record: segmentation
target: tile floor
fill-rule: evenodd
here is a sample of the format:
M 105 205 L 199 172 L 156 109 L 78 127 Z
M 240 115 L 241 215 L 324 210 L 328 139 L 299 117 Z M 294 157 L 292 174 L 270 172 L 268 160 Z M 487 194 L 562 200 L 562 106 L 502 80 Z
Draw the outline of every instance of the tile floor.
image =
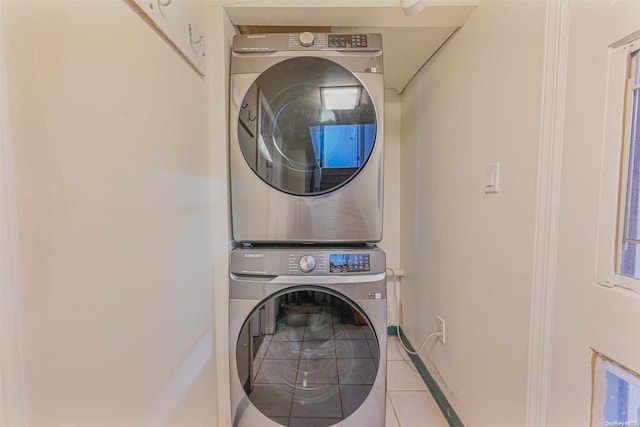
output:
M 385 427 L 448 427 L 448 424 L 414 365 L 402 348 L 396 336 L 389 336 L 387 346 L 387 402 Z M 292 403 L 293 396 L 283 399 L 284 405 L 273 405 L 274 394 L 272 389 L 261 384 L 260 374 L 264 375 L 265 369 L 255 369 L 262 374 L 256 373 L 256 391 L 254 404 L 261 404 L 260 387 L 265 387 L 265 407 L 269 407 L 270 415 L 274 416 L 280 406 L 284 407 L 284 413 L 288 413 Z M 253 361 L 259 366 L 265 367 L 269 362 L 269 351 L 278 351 L 278 359 L 274 366 L 277 367 L 288 361 L 277 346 L 279 342 L 277 333 L 271 341 L 265 359 L 260 358 Z M 293 426 L 299 425 L 309 427 L 311 421 L 323 421 L 323 419 L 306 417 L 301 413 L 289 420 L 285 417 L 273 419 L 283 424 Z M 345 392 L 349 385 L 333 386 L 342 388 L 341 392 L 343 399 L 356 400 L 356 408 L 366 395 L 369 387 L 364 387 L 364 395 L 360 399 L 357 388 L 363 386 L 350 386 L 355 389 L 350 398 Z M 302 361 L 307 363 L 344 361 L 338 353 L 338 359 L 306 359 L 302 351 Z M 318 369 L 308 370 L 311 374 L 323 372 L 326 376 L 327 366 L 317 366 Z M 328 414 L 326 405 L 322 405 L 319 410 L 326 415 Z M 297 368 L 287 367 L 286 372 L 297 372 Z M 331 402 L 334 407 L 340 407 L 340 402 Z M 305 414 L 312 417 L 319 417 L 317 413 Z M 333 381 L 325 377 L 322 382 L 328 383 Z M 356 327 L 352 327 L 351 333 L 359 332 Z M 294 405 L 292 415 L 296 415 L 296 405 Z M 292 377 L 289 381 L 297 381 Z M 295 357 L 301 357 L 299 352 Z M 368 359 L 358 359 L 362 362 Z M 333 382 L 338 383 L 336 377 Z M 341 372 L 338 368 L 338 377 Z M 272 369 L 267 370 L 275 373 Z M 350 370 L 355 368 L 350 366 Z M 334 421 L 339 422 L 339 418 Z
M 389 336 L 387 350 L 387 396 L 386 427 L 447 427 L 448 424 L 431 395 L 417 370 L 401 346 L 397 337 Z

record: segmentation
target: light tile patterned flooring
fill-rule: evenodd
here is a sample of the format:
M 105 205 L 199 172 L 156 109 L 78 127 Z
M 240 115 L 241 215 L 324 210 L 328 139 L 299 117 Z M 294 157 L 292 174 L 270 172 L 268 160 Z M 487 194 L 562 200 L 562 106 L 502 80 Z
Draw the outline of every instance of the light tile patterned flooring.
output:
M 387 394 L 386 427 L 448 427 L 448 424 L 438 407 L 417 370 L 395 336 L 389 336 L 387 346 Z

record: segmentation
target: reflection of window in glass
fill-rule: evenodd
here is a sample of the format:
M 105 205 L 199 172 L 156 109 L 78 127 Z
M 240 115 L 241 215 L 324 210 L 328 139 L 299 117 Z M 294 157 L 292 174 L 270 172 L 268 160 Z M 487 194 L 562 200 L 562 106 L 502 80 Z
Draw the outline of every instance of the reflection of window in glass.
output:
M 240 148 L 247 162 L 260 178 L 275 189 L 297 195 L 312 195 L 325 193 L 344 185 L 357 175 L 372 151 L 376 134 L 376 114 L 373 102 L 368 92 L 353 73 L 334 62 L 323 58 L 304 57 L 285 60 L 276 64 L 262 73 L 249 88 L 240 105 L 237 132 Z
M 620 209 L 619 237 L 618 274 L 635 279 L 640 279 L 640 107 L 640 43 L 636 43 L 635 50 L 632 45 L 628 70 L 625 97 L 625 118 L 623 162 L 622 185 L 622 197 Z
M 357 168 L 362 166 L 366 161 L 372 149 L 375 136 L 375 124 L 365 124 L 361 125 L 335 125 L 313 126 L 309 128 L 317 163 L 322 168 Z
M 593 377 L 592 417 L 591 422 L 591 427 L 612 426 L 640 426 L 640 375 L 624 367 L 600 353 L 594 352 L 592 357 Z

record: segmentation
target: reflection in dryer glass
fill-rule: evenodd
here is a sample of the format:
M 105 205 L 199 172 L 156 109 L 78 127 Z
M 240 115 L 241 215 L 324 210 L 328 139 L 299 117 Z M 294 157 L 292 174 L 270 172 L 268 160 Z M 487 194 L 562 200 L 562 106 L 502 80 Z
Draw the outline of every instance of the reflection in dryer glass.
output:
M 376 134 L 376 115 L 372 100 L 367 91 L 355 75 L 336 63 L 322 58 L 305 57 L 286 60 L 275 65 L 263 72 L 249 88 L 240 106 L 237 131 L 239 144 L 246 161 L 258 176 L 273 187 L 291 194 L 307 195 L 324 193 L 343 185 L 356 175 L 368 159 L 372 151 Z
M 379 347 L 375 332 L 367 318 L 354 304 L 327 292 L 312 290 L 290 292 L 268 300 L 255 309 L 243 325 L 237 345 L 236 358 L 240 379 L 249 398 L 255 407 L 272 420 L 284 426 L 330 426 L 346 418 L 358 409 L 368 396 L 377 375 L 379 363 Z

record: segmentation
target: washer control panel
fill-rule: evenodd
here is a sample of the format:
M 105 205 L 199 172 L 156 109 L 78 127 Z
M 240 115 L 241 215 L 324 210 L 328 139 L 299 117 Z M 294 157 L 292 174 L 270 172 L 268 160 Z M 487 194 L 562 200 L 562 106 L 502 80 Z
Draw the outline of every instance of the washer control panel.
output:
M 338 273 L 350 273 L 354 274 L 361 273 L 367 273 L 372 271 L 372 264 L 371 255 L 366 253 L 348 252 L 334 252 L 330 253 L 312 253 L 298 254 L 290 253 L 288 259 L 288 274 L 304 274 L 313 272 L 315 274 Z
M 377 248 L 311 248 L 307 249 L 297 248 L 238 248 L 231 251 L 230 268 L 230 273 L 257 276 L 278 276 L 282 275 L 299 276 L 358 275 L 365 275 L 375 273 L 384 273 L 386 269 L 385 253 Z
M 306 254 L 305 255 L 293 254 L 289 254 L 289 274 L 295 274 L 296 272 L 309 273 L 314 271 L 318 273 L 365 273 L 371 271 L 371 262 L 369 254 L 359 253 L 331 253 L 327 256 Z

